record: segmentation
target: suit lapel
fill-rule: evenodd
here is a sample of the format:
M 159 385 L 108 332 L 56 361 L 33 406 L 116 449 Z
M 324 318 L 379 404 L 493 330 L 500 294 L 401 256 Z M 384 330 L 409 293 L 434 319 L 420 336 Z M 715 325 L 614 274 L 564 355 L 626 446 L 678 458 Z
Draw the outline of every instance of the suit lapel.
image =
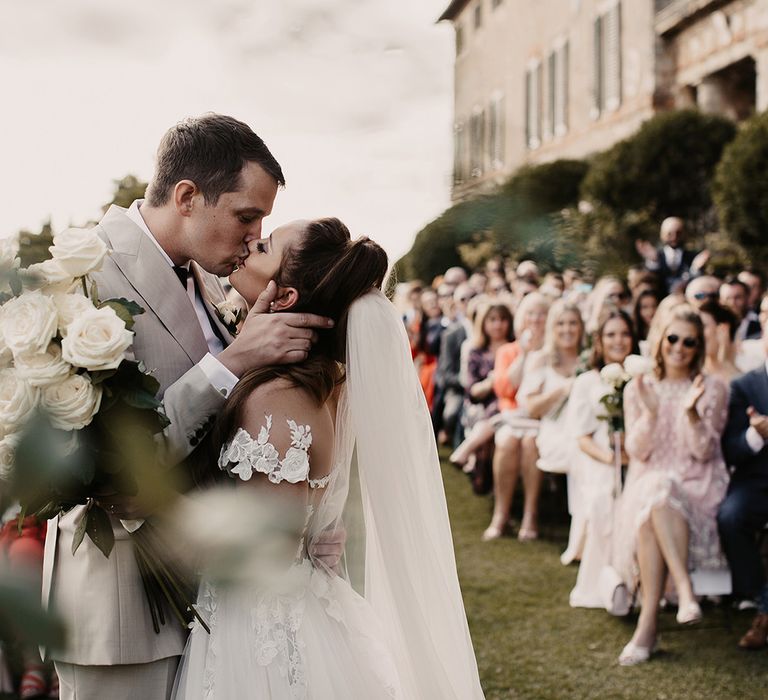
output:
M 209 351 L 194 308 L 172 269 L 154 244 L 139 227 L 128 218 L 120 208 L 112 206 L 102 220 L 101 226 L 108 236 L 112 249 L 112 258 L 121 271 L 184 351 L 194 364 Z
M 217 304 L 223 302 L 226 298 L 225 294 L 217 277 L 205 271 L 196 263 L 192 261 L 190 267 L 191 271 L 195 278 L 200 295 L 208 311 L 209 318 L 214 325 L 218 328 L 220 336 L 227 345 L 234 339 L 232 335 L 222 321 L 217 309 Z
M 757 369 L 753 375 L 755 379 L 753 387 L 753 392 L 754 406 L 757 411 L 763 415 L 768 415 L 768 373 L 765 366 Z

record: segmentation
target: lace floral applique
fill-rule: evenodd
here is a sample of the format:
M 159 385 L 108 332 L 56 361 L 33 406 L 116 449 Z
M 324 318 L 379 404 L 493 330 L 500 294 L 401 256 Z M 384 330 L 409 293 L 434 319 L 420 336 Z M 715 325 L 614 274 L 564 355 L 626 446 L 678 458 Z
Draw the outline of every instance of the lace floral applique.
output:
M 219 467 L 245 481 L 249 481 L 254 472 L 265 474 L 272 483 L 278 484 L 284 480 L 294 484 L 309 478 L 309 462 L 308 451 L 312 443 L 311 427 L 307 425 L 299 425 L 293 420 L 287 420 L 291 435 L 291 445 L 281 461 L 277 450 L 269 440 L 272 424 L 272 416 L 267 414 L 265 423 L 260 430 L 255 441 L 245 429 L 239 428 L 232 441 L 222 447 L 218 463 Z M 320 479 L 308 481 L 311 488 L 326 487 L 330 475 Z M 236 465 L 230 468 L 230 464 Z
M 205 700 L 215 700 L 215 689 L 214 684 L 216 660 L 218 649 L 218 636 L 215 632 L 217 621 L 217 597 L 215 587 L 210 582 L 203 582 L 198 598 L 198 611 L 206 618 L 211 632 L 206 651 L 203 674 L 203 691 Z M 198 634 L 204 633 L 204 628 L 196 619 L 192 624 L 192 630 Z

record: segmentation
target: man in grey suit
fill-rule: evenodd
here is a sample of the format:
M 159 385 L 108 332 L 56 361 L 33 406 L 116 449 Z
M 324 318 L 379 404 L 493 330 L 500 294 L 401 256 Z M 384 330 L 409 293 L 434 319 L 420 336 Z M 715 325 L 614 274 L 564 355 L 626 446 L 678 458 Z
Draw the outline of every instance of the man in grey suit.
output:
M 313 327 L 327 327 L 331 321 L 308 314 L 266 314 L 275 289 L 272 284 L 249 313 L 238 336 L 233 339 L 216 314 L 215 305 L 225 299 L 217 277 L 228 275 L 238 265 L 247 265 L 250 242 L 261 237 L 262 220 L 270 214 L 278 187 L 285 184 L 281 168 L 260 138 L 245 124 L 227 116 L 211 114 L 182 122 L 167 132 L 158 148 L 156 170 L 145 199 L 133 203 L 128 210 L 112 206 L 96 228 L 113 252 L 96 278 L 101 298 L 124 297 L 138 302 L 146 311 L 136 319 L 133 352 L 160 381 L 162 400 L 171 423 L 164 436 L 164 461 L 171 466 L 183 460 L 205 436 L 222 404 L 244 372 L 254 367 L 304 360 L 313 341 Z M 187 634 L 172 619 L 155 634 L 127 530 L 141 523 L 119 520 L 143 516 L 128 499 L 113 499 L 106 504 L 112 513 L 115 547 L 106 559 L 87 537 L 73 556 L 70 548 L 82 506 L 49 523 L 44 570 L 44 598 L 64 619 L 70 633 L 66 648 L 53 653 L 64 700 L 161 700 L 169 696 Z

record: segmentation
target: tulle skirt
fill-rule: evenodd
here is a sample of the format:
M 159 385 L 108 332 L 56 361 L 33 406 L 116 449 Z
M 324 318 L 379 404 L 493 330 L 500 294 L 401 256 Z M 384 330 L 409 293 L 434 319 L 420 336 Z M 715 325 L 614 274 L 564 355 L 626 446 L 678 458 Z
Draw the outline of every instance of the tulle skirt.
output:
M 314 568 L 307 561 L 291 569 L 289 586 L 282 579 L 279 594 L 273 590 L 233 588 L 218 590 L 212 584 L 202 584 L 198 608 L 210 627 L 210 636 L 198 622 L 192 629 L 177 677 L 173 695 L 174 700 L 238 700 L 242 698 L 329 700 L 386 700 L 403 697 L 392 656 L 382 640 L 375 614 L 366 601 L 356 593 L 345 580 Z

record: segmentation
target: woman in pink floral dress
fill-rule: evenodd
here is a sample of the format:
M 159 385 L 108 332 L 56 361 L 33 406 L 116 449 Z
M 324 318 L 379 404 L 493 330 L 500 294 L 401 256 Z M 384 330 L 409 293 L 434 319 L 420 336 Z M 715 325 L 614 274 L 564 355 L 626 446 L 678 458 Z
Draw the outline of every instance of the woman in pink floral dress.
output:
M 727 387 L 718 379 L 700 374 L 704 358 L 704 339 L 701 319 L 690 306 L 682 305 L 673 310 L 657 338 L 653 353 L 657 365 L 654 375 L 640 376 L 625 388 L 626 450 L 630 459 L 627 482 L 621 501 L 618 555 L 619 570 L 630 589 L 636 589 L 639 577 L 642 608 L 634 635 L 619 657 L 619 664 L 632 665 L 647 661 L 655 649 L 658 605 L 663 593 L 668 571 L 675 586 L 679 601 L 677 621 L 684 625 L 701 620 L 701 611 L 693 592 L 689 571 L 694 568 L 722 568 L 724 561 L 720 548 L 715 517 L 718 506 L 725 494 L 728 478 L 720 447 L 720 437 L 727 418 Z

